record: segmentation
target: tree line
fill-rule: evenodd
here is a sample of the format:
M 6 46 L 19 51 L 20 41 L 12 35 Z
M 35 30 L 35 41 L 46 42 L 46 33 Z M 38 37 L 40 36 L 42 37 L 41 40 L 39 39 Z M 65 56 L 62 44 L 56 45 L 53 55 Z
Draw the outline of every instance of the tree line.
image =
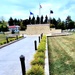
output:
M 62 20 L 60 19 L 59 17 L 57 21 L 55 18 L 54 18 L 50 20 L 51 26 L 49 27 L 53 28 L 53 27 L 57 29 L 63 29 L 61 30 L 69 29 L 70 29 L 70 30 L 75 28 L 75 23 L 71 18 L 71 16 L 66 16 L 68 17 L 64 20 L 66 21 L 60 21 Z
M 43 16 L 43 14 L 40 18 L 38 15 L 35 19 L 34 15 L 31 19 L 30 15 L 29 18 L 24 20 L 20 19 L 15 19 L 17 18 L 13 19 L 11 16 L 8 21 L 9 26 L 15 25 L 19 25 L 20 26 L 20 30 L 24 30 L 27 29 L 27 25 L 30 24 L 45 24 L 50 23 L 50 27 L 53 28 L 65 30 L 66 29 L 71 29 L 75 28 L 75 23 L 71 18 L 71 16 L 67 16 L 65 20 L 66 21 L 61 21 L 61 20 L 59 17 L 57 20 L 54 18 L 48 18 L 47 14 L 44 18 Z M 8 31 L 8 27 L 6 22 L 3 20 L 1 21 L 0 22 L 0 31 L 4 31 L 2 32 L 7 31 Z
M 32 19 L 29 15 L 29 19 L 25 19 L 25 20 L 20 19 L 20 20 L 15 18 L 14 20 L 11 16 L 8 22 L 9 26 L 15 25 L 19 25 L 21 30 L 25 30 L 26 29 L 28 24 L 43 24 L 48 23 L 48 18 L 46 14 L 45 19 L 45 21 L 43 16 L 42 14 L 41 19 L 38 15 L 36 19 L 35 18 L 33 15 Z

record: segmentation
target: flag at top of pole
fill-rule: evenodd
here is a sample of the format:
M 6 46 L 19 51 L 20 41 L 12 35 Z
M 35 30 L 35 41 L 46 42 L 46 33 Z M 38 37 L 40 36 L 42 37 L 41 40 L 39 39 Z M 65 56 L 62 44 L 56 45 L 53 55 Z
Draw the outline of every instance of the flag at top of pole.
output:
M 50 13 L 53 14 L 53 10 L 50 10 Z
M 30 14 L 30 15 L 34 15 L 31 11 Z
M 41 4 L 40 7 L 41 8 L 42 8 Z

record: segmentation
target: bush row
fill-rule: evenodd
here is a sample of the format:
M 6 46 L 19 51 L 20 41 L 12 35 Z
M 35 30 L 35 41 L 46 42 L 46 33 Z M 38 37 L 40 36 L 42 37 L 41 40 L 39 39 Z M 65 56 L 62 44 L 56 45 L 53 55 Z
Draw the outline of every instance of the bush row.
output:
M 27 71 L 27 75 L 44 75 L 44 69 L 45 61 L 45 57 L 46 43 L 46 36 L 43 36 L 37 50 L 36 55 L 35 53 L 34 58 L 31 62 L 31 66 L 32 65 L 31 69 Z
M 4 40 L 0 42 L 0 45 L 6 44 L 8 42 L 6 40 Z M 8 41 L 9 43 L 10 42 L 16 40 L 16 38 L 9 38 Z M 18 39 L 22 38 L 24 36 L 19 36 Z

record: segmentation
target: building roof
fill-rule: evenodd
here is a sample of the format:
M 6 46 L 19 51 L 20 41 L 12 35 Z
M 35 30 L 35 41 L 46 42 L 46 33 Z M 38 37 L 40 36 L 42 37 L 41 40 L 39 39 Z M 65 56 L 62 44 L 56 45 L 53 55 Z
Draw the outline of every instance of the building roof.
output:
M 12 25 L 14 26 L 7 26 L 10 28 L 17 28 L 21 26 L 16 25 L 18 26 Z

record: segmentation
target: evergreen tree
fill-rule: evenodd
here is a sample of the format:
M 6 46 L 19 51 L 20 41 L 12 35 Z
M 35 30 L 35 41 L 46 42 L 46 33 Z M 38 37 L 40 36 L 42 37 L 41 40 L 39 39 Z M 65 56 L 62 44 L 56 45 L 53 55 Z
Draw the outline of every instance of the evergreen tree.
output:
M 72 21 L 71 18 L 71 16 L 67 16 L 65 23 L 66 25 L 66 29 L 70 28 L 68 26 L 70 21 Z
M 14 25 L 14 21 L 11 16 L 8 22 L 9 23 L 9 27 L 10 26 Z
M 48 18 L 46 14 L 44 23 L 47 23 L 48 22 Z
M 31 21 L 32 24 L 35 24 L 35 18 L 34 15 Z
M 29 15 L 29 19 L 28 24 L 31 24 L 31 17 Z
M 55 18 L 52 19 L 54 20 L 52 20 L 55 28 L 57 28 L 57 22 Z
M 43 24 L 43 14 L 41 17 L 41 24 Z
M 15 17 L 14 21 L 14 25 L 18 25 L 18 21 Z
M 36 24 L 39 24 L 40 23 L 40 19 L 38 15 L 36 21 Z
M 69 21 L 68 25 L 68 29 L 70 29 L 70 30 L 74 28 L 74 21 Z

